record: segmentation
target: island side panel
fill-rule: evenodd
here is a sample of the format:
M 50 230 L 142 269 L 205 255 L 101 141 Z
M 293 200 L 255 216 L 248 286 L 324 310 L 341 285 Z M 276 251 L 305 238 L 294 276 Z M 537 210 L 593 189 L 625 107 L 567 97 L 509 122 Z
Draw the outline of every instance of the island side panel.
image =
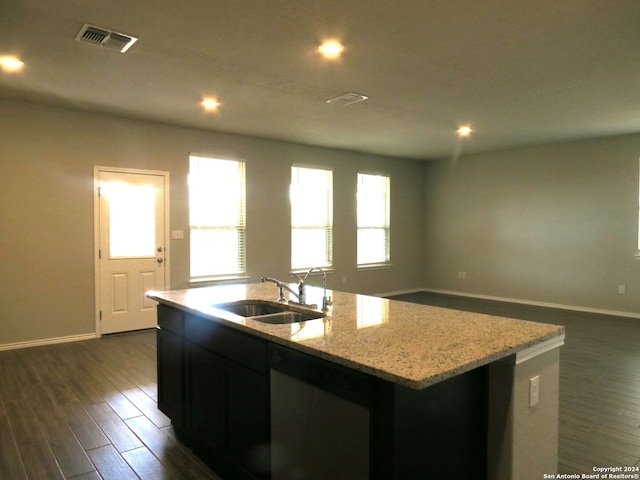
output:
M 556 348 L 517 365 L 515 354 L 490 365 L 489 395 L 490 407 L 489 411 L 488 480 L 514 480 L 528 478 L 543 478 L 544 474 L 556 474 L 558 459 L 559 383 L 559 361 L 560 349 Z M 539 377 L 539 403 L 530 407 L 530 378 Z

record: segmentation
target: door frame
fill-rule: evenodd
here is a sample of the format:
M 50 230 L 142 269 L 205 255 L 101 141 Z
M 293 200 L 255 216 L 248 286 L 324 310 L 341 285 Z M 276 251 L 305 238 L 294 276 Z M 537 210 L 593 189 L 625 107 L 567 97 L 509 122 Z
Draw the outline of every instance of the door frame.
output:
M 164 199 L 164 243 L 165 247 L 163 272 L 165 289 L 170 289 L 170 261 L 171 257 L 170 238 L 170 222 L 169 224 L 170 212 L 169 190 L 170 182 L 170 172 L 166 171 L 137 169 L 130 168 L 99 166 L 94 166 L 93 172 L 94 183 L 93 188 L 94 192 L 94 276 L 95 298 L 95 329 L 96 337 L 100 338 L 102 336 L 101 325 L 101 274 L 100 249 L 100 199 L 99 194 L 100 172 L 108 172 L 130 174 L 154 175 L 163 177 Z

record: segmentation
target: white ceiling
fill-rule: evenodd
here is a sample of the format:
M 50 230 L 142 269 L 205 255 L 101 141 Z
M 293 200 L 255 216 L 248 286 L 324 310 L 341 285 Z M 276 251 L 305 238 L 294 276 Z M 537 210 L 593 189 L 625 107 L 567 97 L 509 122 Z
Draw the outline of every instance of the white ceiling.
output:
M 489 151 L 527 145 L 640 131 L 640 0 L 247 0 L 54 0 L 1 0 L 0 5 L 0 54 L 18 54 L 27 65 L 21 74 L 0 73 L 0 96 L 199 128 L 420 159 L 449 157 L 456 150 L 455 130 L 460 123 L 471 123 L 475 134 L 462 145 L 465 153 Z M 85 22 L 140 38 L 125 54 L 73 40 Z M 325 38 L 339 38 L 347 48 L 339 61 L 329 63 L 317 54 L 317 45 Z M 369 100 L 342 108 L 325 101 L 351 91 L 369 96 Z M 205 113 L 199 104 L 203 96 L 216 96 L 222 104 L 217 114 Z

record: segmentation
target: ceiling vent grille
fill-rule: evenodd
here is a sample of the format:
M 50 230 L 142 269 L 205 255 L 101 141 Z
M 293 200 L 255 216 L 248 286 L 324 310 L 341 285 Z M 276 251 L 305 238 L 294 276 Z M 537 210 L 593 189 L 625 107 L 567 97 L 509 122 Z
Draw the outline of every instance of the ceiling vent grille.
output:
M 134 37 L 120 33 L 114 32 L 104 28 L 91 25 L 85 24 L 75 38 L 77 40 L 83 42 L 101 46 L 109 49 L 118 51 L 122 53 L 126 52 L 138 39 Z
M 325 102 L 333 105 L 341 106 L 345 106 L 360 102 L 369 98 L 367 96 L 356 93 L 348 93 L 329 100 Z

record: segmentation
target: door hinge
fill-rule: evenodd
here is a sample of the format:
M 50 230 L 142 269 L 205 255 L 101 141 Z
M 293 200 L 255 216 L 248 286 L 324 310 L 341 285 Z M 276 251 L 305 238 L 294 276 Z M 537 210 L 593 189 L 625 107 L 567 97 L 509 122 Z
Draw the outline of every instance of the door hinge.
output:
M 100 309 L 99 314 L 99 319 L 102 320 L 102 312 Z
M 99 259 L 101 259 L 101 249 L 99 249 L 98 254 Z

